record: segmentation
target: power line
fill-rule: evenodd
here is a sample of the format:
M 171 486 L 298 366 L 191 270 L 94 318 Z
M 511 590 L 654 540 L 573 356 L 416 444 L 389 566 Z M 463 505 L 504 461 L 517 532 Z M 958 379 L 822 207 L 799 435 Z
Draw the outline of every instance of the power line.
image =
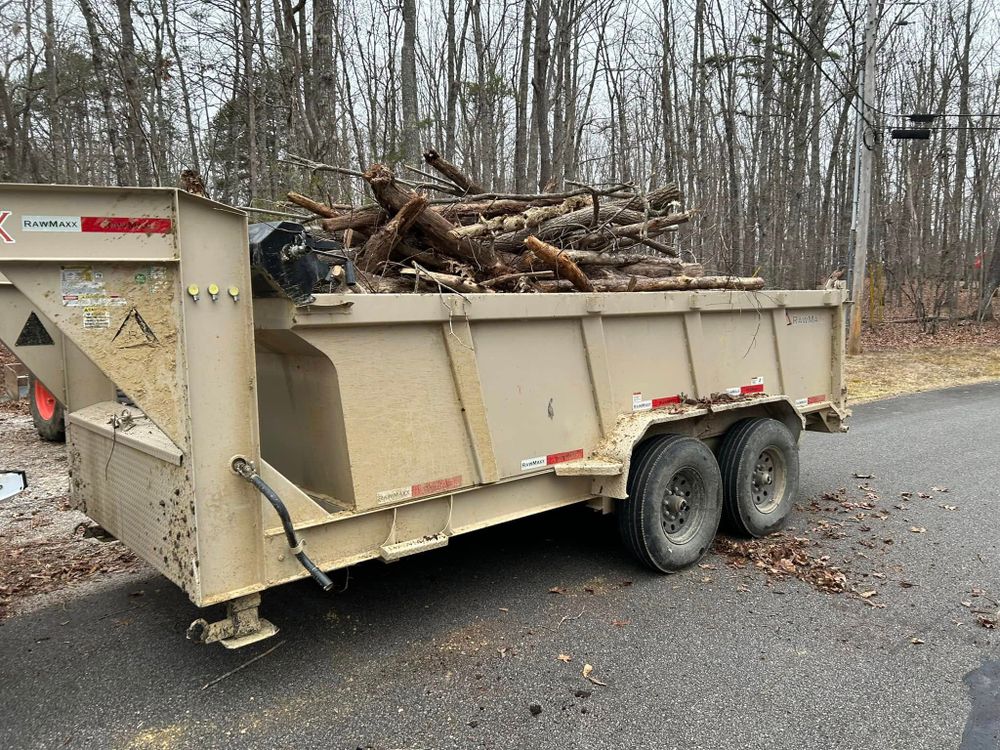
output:
M 825 50 L 826 46 L 825 40 L 819 35 L 810 22 L 805 12 L 797 0 L 787 0 L 796 12 L 801 22 L 813 37 Z M 928 1 L 926 0 L 915 4 L 909 0 L 904 0 L 900 2 L 886 3 L 887 7 L 891 5 L 917 5 L 903 18 L 901 12 L 892 23 L 893 26 L 900 25 L 900 19 L 907 21 Z M 909 118 L 911 114 L 896 112 L 891 112 L 880 108 L 872 102 L 864 101 L 863 97 L 860 97 L 864 105 L 873 111 L 885 117 L 894 117 Z M 1000 113 L 990 113 L 943 113 L 937 116 L 943 117 L 994 118 L 1000 118 Z M 847 85 L 853 87 L 853 83 L 845 71 L 831 56 L 829 58 Z M 835 89 L 843 96 L 847 96 L 843 90 L 835 86 Z M 816 63 L 815 59 L 810 53 L 810 58 Z

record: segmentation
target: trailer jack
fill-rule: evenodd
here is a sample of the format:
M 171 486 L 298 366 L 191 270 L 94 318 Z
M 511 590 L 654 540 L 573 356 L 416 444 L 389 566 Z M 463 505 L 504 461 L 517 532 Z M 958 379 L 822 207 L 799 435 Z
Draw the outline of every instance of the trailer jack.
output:
M 261 602 L 261 596 L 257 593 L 231 600 L 227 604 L 227 615 L 225 619 L 210 623 L 203 619 L 193 621 L 187 631 L 187 638 L 197 643 L 207 643 L 219 642 L 228 649 L 236 649 L 270 637 L 278 633 L 278 628 L 271 622 L 259 616 L 258 608 Z

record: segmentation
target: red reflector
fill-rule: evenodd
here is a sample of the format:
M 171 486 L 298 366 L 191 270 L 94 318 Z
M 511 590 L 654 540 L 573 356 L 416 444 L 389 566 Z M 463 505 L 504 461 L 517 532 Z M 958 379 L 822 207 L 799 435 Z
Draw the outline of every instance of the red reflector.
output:
M 546 464 L 551 465 L 584 458 L 584 453 L 583 449 L 578 449 L 576 450 L 553 454 L 546 456 Z

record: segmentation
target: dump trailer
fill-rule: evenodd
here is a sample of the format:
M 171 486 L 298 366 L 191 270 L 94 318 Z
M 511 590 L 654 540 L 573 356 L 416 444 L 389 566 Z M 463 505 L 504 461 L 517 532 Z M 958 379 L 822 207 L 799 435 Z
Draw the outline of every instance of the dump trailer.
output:
M 0 196 L 0 338 L 64 406 L 72 500 L 85 514 L 185 591 L 196 607 L 226 603 L 227 614 L 216 621 L 195 620 L 188 633 L 193 640 L 239 647 L 277 632 L 258 612 L 261 591 L 308 575 L 329 590 L 328 572 L 368 560 L 391 561 L 446 545 L 453 536 L 575 503 L 617 515 L 624 545 L 651 569 L 668 573 L 690 565 L 707 551 L 722 518 L 739 533 L 762 536 L 780 527 L 795 499 L 799 471 L 797 447 L 802 429 L 841 433 L 847 413 L 842 371 L 846 289 L 635 293 L 461 294 L 316 294 L 306 300 L 252 295 L 246 214 L 175 189 L 3 185 Z

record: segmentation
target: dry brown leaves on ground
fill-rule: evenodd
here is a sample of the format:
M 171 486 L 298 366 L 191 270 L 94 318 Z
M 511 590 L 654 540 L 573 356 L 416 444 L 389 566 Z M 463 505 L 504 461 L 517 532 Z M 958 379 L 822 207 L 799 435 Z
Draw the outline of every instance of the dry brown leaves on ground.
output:
M 766 538 L 745 541 L 719 537 L 715 543 L 716 550 L 730 558 L 730 566 L 742 569 L 749 562 L 772 577 L 780 580 L 796 578 L 805 582 L 819 590 L 832 593 L 839 593 L 847 590 L 847 578 L 842 570 L 831 564 L 829 555 L 816 556 L 813 551 L 817 544 L 813 540 L 803 537 L 791 537 L 780 533 Z
M 13 600 L 60 589 L 79 581 L 97 576 L 132 571 L 142 564 L 128 549 L 118 542 L 106 543 L 73 537 L 62 539 L 35 541 L 20 545 L 0 544 L 0 621 L 7 617 L 10 604 Z

